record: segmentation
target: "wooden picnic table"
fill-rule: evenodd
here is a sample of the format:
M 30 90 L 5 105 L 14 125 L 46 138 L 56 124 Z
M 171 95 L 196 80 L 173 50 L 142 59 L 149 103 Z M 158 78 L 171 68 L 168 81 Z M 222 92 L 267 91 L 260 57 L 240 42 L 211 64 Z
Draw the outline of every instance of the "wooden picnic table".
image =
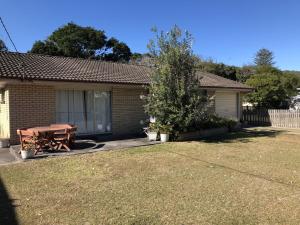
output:
M 53 124 L 49 126 L 42 126 L 36 127 L 26 128 L 27 131 L 32 133 L 33 134 L 38 137 L 38 149 L 35 151 L 43 151 L 41 150 L 45 147 L 51 148 L 49 149 L 54 150 L 56 149 L 59 150 L 63 147 L 68 151 L 70 151 L 69 145 L 73 143 L 75 139 L 75 132 L 77 128 L 75 126 L 68 124 Z M 21 137 L 21 141 L 22 143 L 22 139 Z
M 27 130 L 35 133 L 41 132 L 39 133 L 54 133 L 58 131 L 62 130 L 62 128 L 47 126 L 42 126 L 38 127 L 27 128 Z
M 33 127 L 27 129 L 27 130 L 42 136 L 42 146 L 47 146 L 51 149 L 53 150 L 55 149 L 59 150 L 63 147 L 68 151 L 70 151 L 69 145 L 70 139 L 66 140 L 63 136 L 63 138 L 59 138 L 56 134 L 65 136 L 63 135 L 68 135 L 65 130 L 73 127 L 75 127 L 68 124 L 53 124 L 49 126 Z
M 55 142 L 54 137 L 55 132 L 56 132 L 62 129 L 60 129 L 49 126 L 42 126 L 38 127 L 33 127 L 26 129 L 31 132 L 32 132 L 39 137 L 40 149 L 36 150 L 39 151 L 40 151 L 46 146 L 47 146 L 52 150 L 58 148 L 58 144 Z

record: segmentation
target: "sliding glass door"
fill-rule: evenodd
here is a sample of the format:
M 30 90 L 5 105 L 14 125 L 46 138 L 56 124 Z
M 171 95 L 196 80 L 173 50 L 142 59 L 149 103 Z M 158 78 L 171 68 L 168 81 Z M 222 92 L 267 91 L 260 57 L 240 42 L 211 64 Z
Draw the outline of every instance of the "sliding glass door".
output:
M 111 110 L 110 93 L 94 90 L 85 91 L 73 90 L 58 90 L 56 93 L 56 123 L 70 123 L 75 124 L 78 128 L 78 133 L 86 134 L 97 133 L 103 133 L 111 131 Z

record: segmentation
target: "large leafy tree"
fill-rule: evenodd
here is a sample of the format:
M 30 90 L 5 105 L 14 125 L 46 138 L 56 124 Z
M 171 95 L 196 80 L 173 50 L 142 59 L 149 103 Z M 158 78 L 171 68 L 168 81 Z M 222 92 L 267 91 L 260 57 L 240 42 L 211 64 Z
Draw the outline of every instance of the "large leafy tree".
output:
M 262 76 L 257 74 L 252 76 L 248 79 L 246 83 L 251 86 L 255 88 L 255 91 L 251 93 L 247 96 L 249 102 L 256 104 L 257 106 L 269 108 L 282 108 L 286 107 L 286 102 L 288 98 L 287 94 L 282 84 L 281 80 L 279 76 L 274 74 L 265 74 Z
M 237 78 L 238 68 L 234 66 L 230 66 L 226 65 L 223 63 L 217 63 L 212 60 L 202 60 L 200 59 L 198 63 L 198 68 L 203 71 L 215 74 L 222 77 L 233 80 L 237 80 Z
M 256 66 L 245 67 L 244 69 L 250 69 L 248 75 L 246 70 L 244 70 L 244 74 L 241 73 L 241 77 L 247 79 L 245 83 L 253 87 L 254 87 L 255 91 L 247 95 L 248 101 L 253 103 L 258 106 L 269 108 L 288 108 L 290 101 L 291 97 L 297 93 L 297 88 L 300 83 L 300 79 L 295 74 L 289 73 L 285 73 L 273 66 L 274 64 L 274 57 L 273 52 L 266 49 L 260 49 L 257 53 L 254 61 Z
M 275 64 L 274 59 L 274 53 L 271 51 L 265 48 L 261 48 L 263 49 L 259 49 L 255 56 L 254 61 L 255 65 L 258 66 L 262 66 L 266 67 L 273 66 Z
M 300 82 L 298 77 L 292 74 L 283 73 L 279 70 L 275 68 L 271 67 L 262 67 L 256 70 L 256 74 L 251 76 L 245 83 L 255 88 L 254 92 L 247 95 L 248 101 L 260 106 L 268 108 L 287 108 L 289 103 L 290 98 L 297 93 L 296 87 L 297 88 Z
M 3 40 L 0 39 L 0 51 L 8 51 L 8 49 Z
M 90 58 L 95 58 L 114 61 L 129 61 L 131 54 L 130 48 L 124 43 L 119 41 L 114 38 L 107 40 L 107 38 L 104 31 L 95 29 L 91 27 L 83 27 L 73 23 L 69 23 L 66 25 L 61 27 L 56 30 L 44 41 L 36 41 L 33 46 L 30 52 L 34 53 L 52 55 L 59 55 L 71 57 Z
M 207 99 L 200 87 L 199 79 L 196 77 L 195 72 L 197 68 L 195 57 L 193 54 L 191 45 L 192 43 L 192 36 L 187 32 L 183 33 L 176 25 L 168 33 L 154 31 L 156 34 L 156 38 L 150 42 L 148 46 L 154 62 L 154 71 L 151 78 L 152 80 L 149 90 L 149 94 L 147 98 L 147 103 L 145 106 L 146 112 L 150 115 L 154 116 L 159 124 L 168 125 L 172 126 L 175 132 L 185 130 L 192 126 L 198 121 L 200 121 L 206 114 Z

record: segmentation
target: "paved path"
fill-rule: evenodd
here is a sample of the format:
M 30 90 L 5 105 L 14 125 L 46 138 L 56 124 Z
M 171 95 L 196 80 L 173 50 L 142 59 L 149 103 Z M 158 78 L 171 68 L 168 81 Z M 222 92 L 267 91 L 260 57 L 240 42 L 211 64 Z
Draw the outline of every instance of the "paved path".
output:
M 10 153 L 9 148 L 0 148 L 0 165 L 4 164 L 8 164 L 16 161 L 15 157 Z
M 80 154 L 96 152 L 101 151 L 117 150 L 130 148 L 144 146 L 152 145 L 162 143 L 159 141 L 154 141 L 150 142 L 145 138 L 134 138 L 132 139 L 116 140 L 112 141 L 108 141 L 100 142 L 92 140 L 76 140 L 75 145 L 72 150 L 71 152 L 61 151 L 48 151 L 50 152 L 45 151 L 42 153 L 38 153 L 34 158 L 34 159 L 41 158 L 59 156 L 73 155 Z M 22 161 L 21 157 L 18 153 L 20 148 L 20 145 L 13 145 L 15 146 L 11 146 L 11 148 L 13 152 L 18 159 L 17 161 Z

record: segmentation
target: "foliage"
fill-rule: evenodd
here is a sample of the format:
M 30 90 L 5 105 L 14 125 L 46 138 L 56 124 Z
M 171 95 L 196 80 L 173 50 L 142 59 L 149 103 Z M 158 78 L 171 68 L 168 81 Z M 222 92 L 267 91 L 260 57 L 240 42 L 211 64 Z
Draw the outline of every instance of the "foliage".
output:
M 42 54 L 48 55 L 52 55 L 59 56 L 64 55 L 63 51 L 58 48 L 53 42 L 47 40 L 45 41 L 36 41 L 33 45 L 31 51 L 31 53 Z
M 275 64 L 274 60 L 274 56 L 273 52 L 265 48 L 262 48 L 257 52 L 255 57 L 254 59 L 254 63 L 258 66 L 270 66 L 270 67 L 274 65 Z
M 113 61 L 124 61 L 128 62 L 130 59 L 131 55 L 131 51 L 129 47 L 123 42 L 119 42 L 117 39 L 113 38 L 112 38 L 108 40 L 106 44 L 106 48 L 111 49 L 111 51 L 113 52 L 104 54 L 103 58 L 104 60 Z
M 255 69 L 255 74 L 262 74 L 260 75 L 269 74 L 273 74 L 282 75 L 282 71 L 275 67 L 269 66 L 256 66 Z
M 3 40 L 0 39 L 0 51 L 8 51 L 8 49 Z
M 32 141 L 31 143 L 27 143 L 23 144 L 23 149 L 21 150 L 28 151 L 35 151 L 36 150 L 36 146 Z M 34 135 L 32 138 L 33 141 L 36 141 L 37 139 L 36 135 L 35 137 Z
M 270 74 L 262 74 L 264 75 L 258 74 L 254 75 L 249 78 L 246 83 L 250 86 L 255 88 L 254 92 L 248 94 L 247 97 L 248 101 L 257 105 L 260 106 L 268 108 L 286 108 L 287 106 L 288 94 L 284 86 L 281 78 L 280 75 L 276 74 L 272 74 L 268 73 Z
M 202 60 L 200 60 L 197 66 L 200 70 L 221 76 L 225 78 L 233 80 L 237 80 L 238 68 L 238 67 L 233 66 L 229 66 L 222 63 L 218 63 L 214 62 L 211 60 L 206 61 Z
M 230 128 L 234 127 L 237 123 L 236 121 L 220 117 L 216 115 L 210 114 L 208 114 L 208 115 L 196 124 L 193 127 L 194 130 L 209 129 L 214 128 L 218 128 L 225 127 Z
M 152 132 L 158 132 L 159 131 L 159 127 L 157 123 L 150 123 L 149 126 L 149 131 Z
M 256 67 L 252 65 L 245 65 L 243 66 L 239 68 L 238 67 L 236 78 L 237 76 L 237 81 L 244 83 L 253 75 L 256 73 Z
M 30 52 L 34 53 L 52 55 L 60 55 L 69 57 L 92 58 L 102 59 L 112 61 L 129 61 L 131 54 L 130 48 L 124 43 L 119 41 L 115 38 L 111 38 L 108 40 L 103 30 L 97 30 L 91 27 L 84 27 L 77 25 L 73 23 L 69 23 L 61 27 L 56 30 L 44 41 L 36 41 L 33 46 Z
M 256 74 L 251 76 L 245 83 L 255 88 L 255 91 L 247 95 L 247 100 L 255 105 L 264 107 L 269 108 L 288 108 L 289 102 L 292 96 L 296 95 L 297 91 L 297 87 L 299 86 L 300 82 L 300 78 L 295 75 L 291 73 L 284 73 L 278 69 L 273 67 L 265 66 L 261 66 L 256 68 Z
M 164 133 L 165 135 L 165 133 L 170 134 L 171 133 L 173 129 L 172 130 L 172 125 L 168 124 L 159 124 L 158 122 L 158 128 L 160 133 Z
M 281 79 L 282 77 L 282 82 L 284 87 L 286 91 L 288 96 L 295 96 L 297 93 L 297 88 L 299 88 L 300 86 L 300 77 L 292 73 L 283 73 Z
M 175 133 L 186 130 L 206 114 L 207 98 L 206 96 L 200 88 L 200 80 L 195 76 L 196 62 L 191 48 L 192 36 L 187 32 L 184 33 L 176 25 L 168 33 L 154 31 L 156 34 L 156 40 L 151 40 L 148 46 L 155 63 L 154 72 L 152 75 L 145 110 L 149 115 L 154 116 L 159 124 L 169 124 L 173 126 L 173 133 Z

